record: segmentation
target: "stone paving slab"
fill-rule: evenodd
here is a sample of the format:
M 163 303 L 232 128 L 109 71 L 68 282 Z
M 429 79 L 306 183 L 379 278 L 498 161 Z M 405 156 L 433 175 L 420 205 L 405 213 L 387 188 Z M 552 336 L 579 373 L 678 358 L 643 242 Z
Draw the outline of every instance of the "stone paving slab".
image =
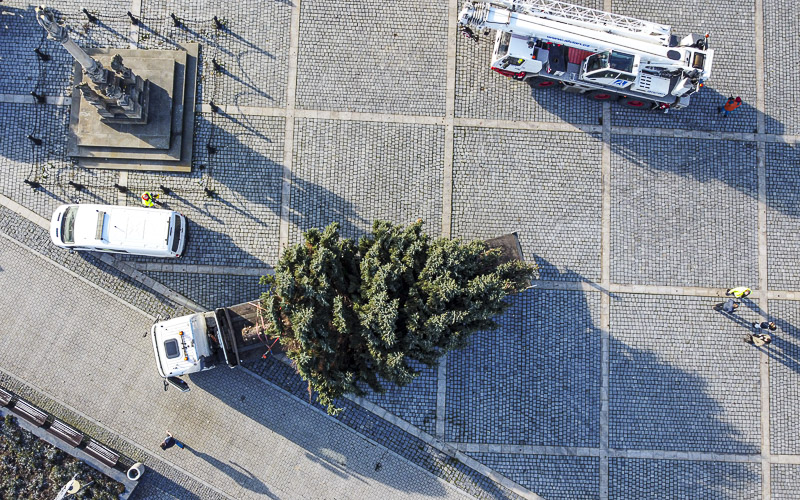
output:
M 595 457 L 577 457 L 532 455 L 472 453 L 471 456 L 482 463 L 498 471 L 546 499 L 599 499 L 599 459 Z
M 748 500 L 761 497 L 761 465 L 754 463 L 734 463 L 695 461 L 663 460 L 650 460 L 611 458 L 609 462 L 609 498 L 628 498 L 660 500 L 667 498 L 718 498 Z
M 797 496 L 797 492 L 800 491 L 800 465 L 778 464 L 771 464 L 771 470 L 772 500 L 794 500 Z
M 198 102 L 245 106 L 286 106 L 286 95 L 291 2 L 276 1 L 259 3 L 256 11 L 242 7 L 241 3 L 216 0 L 199 2 L 191 0 L 142 0 L 142 20 L 139 32 L 139 43 L 142 48 L 174 48 L 174 43 L 197 42 L 202 45 L 199 65 L 200 83 L 198 91 Z M 222 74 L 214 74 L 212 58 L 223 67 Z M 224 23 L 224 29 L 217 30 L 213 21 L 214 15 Z M 176 28 L 170 16 L 174 12 L 183 26 Z
M 316 498 L 327 495 L 342 498 L 427 498 L 434 496 L 463 499 L 463 493 L 396 455 L 341 426 L 319 411 L 308 411 L 307 405 L 239 370 L 215 370 L 191 376 L 194 389 L 190 394 L 161 391 L 161 379 L 152 367 L 152 345 L 141 333 L 147 331 L 151 318 L 50 265 L 25 249 L 0 239 L 3 270 L 0 274 L 0 287 L 8 292 L 1 297 L 0 318 L 14 340 L 0 346 L 3 370 L 23 379 L 95 418 L 98 424 L 125 434 L 126 438 L 233 496 L 272 496 L 280 498 Z M 186 450 L 155 451 L 167 428 L 188 445 Z M 24 292 L 28 288 L 40 291 L 35 298 Z M 71 360 L 91 358 L 89 366 Z
M 664 297 L 629 294 L 614 294 L 610 304 L 609 433 L 609 446 L 616 449 L 675 450 L 726 453 L 759 453 L 761 444 L 760 410 L 759 353 L 757 348 L 742 341 L 743 336 L 753 330 L 750 323 L 759 319 L 757 303 L 748 300 L 734 317 L 712 308 L 723 299 L 702 297 Z
M 764 11 L 765 95 L 766 133 L 800 135 L 800 67 L 796 64 L 786 64 L 786 55 L 800 52 L 800 40 L 797 35 L 800 30 L 800 17 L 795 3 L 789 0 L 763 1 Z
M 755 146 L 748 143 L 669 138 L 612 136 L 611 151 L 611 280 L 615 283 L 729 287 L 739 283 L 757 283 L 757 183 Z
M 798 250 L 800 246 L 800 233 L 797 222 L 800 212 L 800 175 L 797 170 L 800 163 L 800 146 L 784 144 L 767 144 L 765 148 L 766 166 L 767 224 L 768 251 L 768 283 L 770 288 L 779 289 L 796 290 L 800 289 L 800 271 L 797 266 Z
M 447 441 L 478 443 L 559 446 L 599 447 L 600 375 L 600 333 L 595 326 L 599 320 L 600 294 L 568 291 L 529 290 L 511 299 L 512 307 L 498 319 L 499 330 L 473 334 L 469 347 L 448 354 L 445 435 Z
M 339 222 L 341 237 L 357 238 L 371 231 L 373 220 L 384 219 L 396 223 L 409 224 L 421 217 L 424 222 L 423 229 L 430 235 L 438 236 L 441 232 L 442 211 L 443 127 L 430 125 L 373 123 L 368 122 L 301 119 L 295 121 L 295 137 L 289 219 L 290 227 L 289 244 L 302 241 L 302 233 L 311 228 L 322 228 L 333 222 Z
M 456 127 L 454 139 L 453 179 L 453 219 L 452 236 L 469 240 L 480 238 L 486 239 L 517 231 L 526 260 L 537 262 L 541 279 L 579 281 L 600 279 L 600 164 L 601 146 L 598 136 L 586 134 Z
M 273 265 L 277 262 L 280 218 L 283 136 L 283 119 L 274 117 L 217 116 L 210 113 L 199 116 L 196 124 L 194 169 L 191 174 L 164 174 L 131 172 L 128 177 L 129 192 L 126 201 L 128 205 L 140 205 L 139 195 L 146 190 L 158 190 L 160 185 L 166 185 L 172 192 L 159 197 L 166 207 L 183 213 L 189 221 L 188 243 L 186 252 L 179 260 L 181 264 L 253 266 Z M 153 262 L 162 260 L 143 257 L 132 257 L 136 262 Z M 215 192 L 214 197 L 208 197 L 204 191 L 205 186 Z M 209 143 L 218 150 L 211 155 L 206 148 Z
M 300 31 L 298 55 L 297 108 L 381 113 L 386 112 L 419 115 L 444 115 L 445 94 L 447 35 L 447 3 L 422 1 L 395 2 L 334 0 L 307 0 L 300 3 Z
M 800 303 L 793 301 L 769 300 L 770 317 L 779 328 L 772 334 L 773 342 L 768 352 L 770 359 L 770 442 L 772 454 L 800 454 L 800 423 L 797 418 L 797 403 L 800 398 Z
M 487 37 L 480 33 L 478 43 L 459 35 L 457 41 L 455 117 L 491 119 L 579 123 L 597 125 L 602 115 L 602 105 L 584 97 L 552 89 L 532 89 L 527 84 L 504 77 L 490 70 L 492 53 L 495 41 L 495 33 L 493 30 Z M 602 8 L 602 0 L 578 0 L 570 2 L 592 8 Z M 462 6 L 464 1 L 459 1 L 459 10 Z
M 628 109 L 612 104 L 612 121 L 613 125 L 636 126 L 652 126 L 698 130 L 730 131 L 751 133 L 756 129 L 755 30 L 753 18 L 754 0 L 742 2 L 729 2 L 725 0 L 711 0 L 700 3 L 689 0 L 678 0 L 667 4 L 660 0 L 613 0 L 613 12 L 646 20 L 671 25 L 674 33 L 681 38 L 693 32 L 703 34 L 710 33 L 710 47 L 715 50 L 711 77 L 703 88 L 691 97 L 691 103 L 689 107 L 665 114 Z M 730 95 L 742 97 L 743 105 L 727 118 L 717 117 L 717 108 L 723 105 Z

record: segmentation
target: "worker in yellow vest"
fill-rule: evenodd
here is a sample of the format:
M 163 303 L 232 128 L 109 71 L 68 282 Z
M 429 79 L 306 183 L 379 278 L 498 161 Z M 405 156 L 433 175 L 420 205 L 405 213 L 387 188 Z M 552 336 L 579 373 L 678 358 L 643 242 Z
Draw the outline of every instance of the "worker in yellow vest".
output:
M 751 289 L 744 287 L 738 287 L 734 288 L 726 290 L 726 296 L 732 296 L 738 299 L 745 298 L 751 293 Z
M 149 192 L 143 192 L 141 196 L 141 198 L 142 204 L 146 207 L 153 207 L 158 197 L 158 194 L 154 195 Z

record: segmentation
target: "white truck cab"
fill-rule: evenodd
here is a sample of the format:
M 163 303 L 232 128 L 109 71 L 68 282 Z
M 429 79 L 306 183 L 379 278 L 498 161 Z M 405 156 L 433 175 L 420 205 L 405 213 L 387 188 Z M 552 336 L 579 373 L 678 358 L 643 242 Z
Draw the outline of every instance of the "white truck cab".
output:
M 205 318 L 203 312 L 156 323 L 152 326 L 151 334 L 158 372 L 164 378 L 184 375 L 214 368 L 214 364 L 210 362 L 212 353 L 209 343 L 208 331 Z
M 186 217 L 176 211 L 138 207 L 86 204 L 60 205 L 52 215 L 50 227 L 50 236 L 53 243 L 60 248 L 172 258 L 179 258 L 185 250 L 187 231 Z

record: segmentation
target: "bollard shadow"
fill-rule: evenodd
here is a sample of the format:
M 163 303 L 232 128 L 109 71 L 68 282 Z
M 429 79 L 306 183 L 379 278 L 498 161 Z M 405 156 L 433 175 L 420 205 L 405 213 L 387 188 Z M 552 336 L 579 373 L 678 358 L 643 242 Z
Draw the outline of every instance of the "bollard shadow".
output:
M 204 172 L 215 185 L 222 185 L 230 192 L 242 198 L 242 205 L 256 204 L 280 217 L 281 209 L 283 174 L 283 131 L 278 120 L 264 117 L 250 117 L 242 118 L 226 113 L 204 114 L 197 117 L 197 131 L 195 142 L 195 165 L 204 165 Z M 293 172 L 291 174 L 289 222 L 296 239 L 300 234 L 312 228 L 322 228 L 333 222 L 340 223 L 340 234 L 344 237 L 357 238 L 371 230 L 372 221 L 362 217 L 356 204 L 324 187 Z M 205 144 L 210 145 L 216 150 L 211 154 Z M 226 195 L 220 195 L 219 199 L 224 202 Z M 264 219 L 257 215 L 249 218 Z

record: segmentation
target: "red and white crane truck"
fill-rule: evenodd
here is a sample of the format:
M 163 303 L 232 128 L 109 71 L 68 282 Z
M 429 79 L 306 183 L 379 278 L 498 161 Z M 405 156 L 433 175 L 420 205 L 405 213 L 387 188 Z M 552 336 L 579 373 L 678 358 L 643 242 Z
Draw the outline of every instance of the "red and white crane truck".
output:
M 708 35 L 691 34 L 679 40 L 671 31 L 670 26 L 574 5 L 554 0 L 473 0 L 465 3 L 459 15 L 459 22 L 464 28 L 496 32 L 491 69 L 507 77 L 527 82 L 534 88 L 560 87 L 567 91 L 584 94 L 597 101 L 618 100 L 624 106 L 637 109 L 680 109 L 689 105 L 691 95 L 697 92 L 710 77 L 713 53 L 708 47 Z

